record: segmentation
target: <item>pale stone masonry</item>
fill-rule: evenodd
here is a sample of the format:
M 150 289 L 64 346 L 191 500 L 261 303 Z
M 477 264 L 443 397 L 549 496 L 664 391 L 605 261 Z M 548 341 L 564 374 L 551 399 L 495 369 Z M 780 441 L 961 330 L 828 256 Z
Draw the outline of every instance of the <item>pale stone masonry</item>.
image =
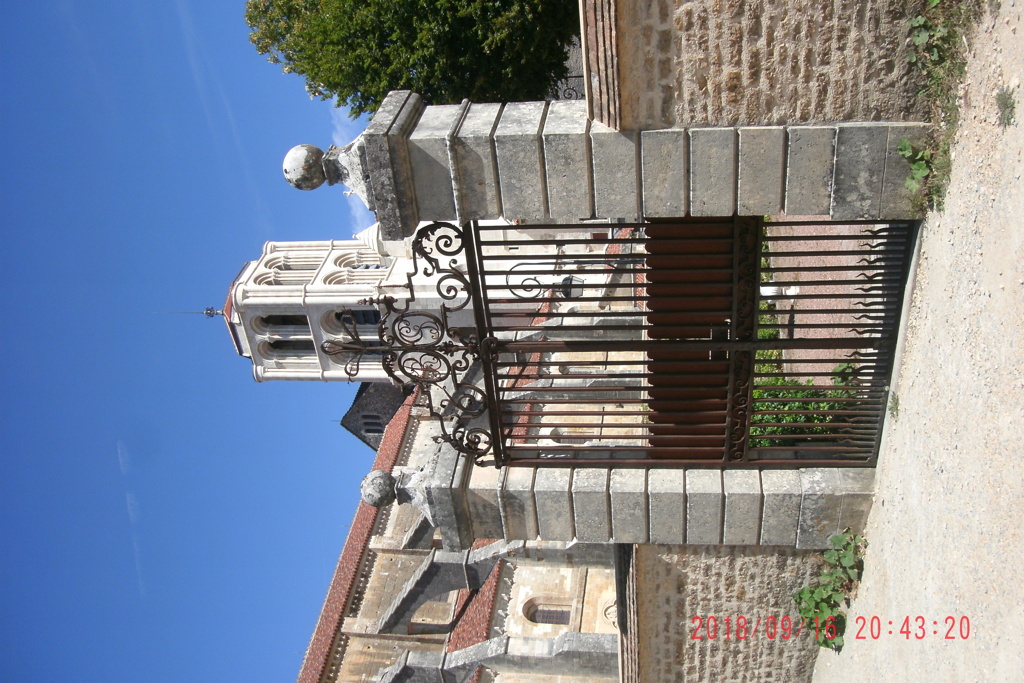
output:
M 791 594 L 812 582 L 819 572 L 818 554 L 788 548 L 739 546 L 685 546 L 645 545 L 636 547 L 636 600 L 639 617 L 637 637 L 639 676 L 625 680 L 672 682 L 765 681 L 810 682 L 817 649 L 812 626 L 800 630 L 800 618 Z M 738 638 L 736 631 L 740 618 L 747 637 Z M 717 637 L 709 638 L 709 627 Z
M 901 0 L 677 0 L 593 0 L 583 21 L 586 41 L 605 44 L 611 53 L 604 59 L 589 62 L 595 119 L 624 128 L 641 129 L 711 125 L 769 125 L 862 120 L 914 120 L 924 116 L 923 104 L 913 98 L 920 76 L 904 55 L 909 19 L 918 12 L 917 4 Z
M 564 467 L 552 468 L 508 467 L 499 478 L 471 475 L 464 492 L 457 493 L 468 501 L 492 500 L 496 483 L 499 506 L 470 503 L 472 512 L 464 523 L 470 525 L 469 536 L 481 537 L 484 531 L 502 528 L 505 540 L 567 541 L 574 538 L 589 543 L 681 543 L 703 545 L 793 546 L 803 549 L 830 548 L 829 538 L 849 526 L 858 532 L 864 528 L 874 489 L 874 469 L 845 468 L 809 468 L 786 470 L 651 469 L 615 467 Z
M 893 123 L 844 123 L 825 125 L 706 127 L 650 131 L 616 130 L 588 119 L 585 101 L 511 103 L 503 105 L 469 104 L 424 107 L 418 96 L 404 91 L 390 94 L 363 137 L 365 155 L 362 170 L 368 180 L 384 240 L 408 238 L 422 220 L 462 221 L 500 217 L 522 223 L 574 223 L 589 219 L 628 222 L 657 217 L 696 216 L 769 215 L 784 210 L 789 216 L 816 215 L 838 220 L 906 218 L 912 215 L 909 194 L 902 181 L 909 175 L 909 163 L 895 151 L 903 138 L 918 139 L 928 128 L 923 124 Z

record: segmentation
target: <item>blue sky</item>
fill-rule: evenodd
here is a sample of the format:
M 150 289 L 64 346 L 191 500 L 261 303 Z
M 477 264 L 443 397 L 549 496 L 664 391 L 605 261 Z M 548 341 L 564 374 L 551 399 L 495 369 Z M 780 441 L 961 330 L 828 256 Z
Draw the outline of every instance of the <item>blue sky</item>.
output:
M 369 213 L 355 211 L 339 186 L 303 194 L 284 183 L 279 165 L 293 144 L 347 142 L 366 124 L 350 122 L 327 103 L 307 99 L 301 77 L 284 75 L 248 44 L 243 1 L 213 2 L 194 0 L 40 0 L 6 3 L 0 14 L 5 29 L 2 122 L 3 287 L 9 359 L 1 376 L 3 409 L 0 476 L 0 681 L 30 681 L 278 681 L 295 679 L 354 509 L 359 483 L 374 455 L 336 424 L 350 403 L 354 385 L 254 382 L 248 361 L 235 356 L 222 320 L 167 313 L 222 306 L 230 279 L 271 240 L 346 238 L 370 223 Z

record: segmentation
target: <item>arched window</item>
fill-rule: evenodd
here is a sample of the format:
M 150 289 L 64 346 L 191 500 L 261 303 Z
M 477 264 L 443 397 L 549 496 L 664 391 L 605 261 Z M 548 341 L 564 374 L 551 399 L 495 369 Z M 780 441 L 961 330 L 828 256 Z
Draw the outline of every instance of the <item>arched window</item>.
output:
M 314 342 L 310 339 L 278 339 L 269 343 L 269 347 L 276 352 L 281 352 L 284 354 L 313 354 L 315 350 Z
M 265 325 L 282 326 L 293 326 L 308 327 L 308 322 L 305 315 L 297 314 L 274 314 L 262 316 L 262 321 Z
M 544 603 L 537 603 L 530 601 L 527 606 L 525 611 L 525 615 L 528 620 L 536 624 L 569 625 L 571 616 L 571 610 L 569 606 Z
M 352 318 L 357 325 L 367 325 L 380 323 L 381 315 L 378 309 L 354 309 L 347 312 L 351 313 Z M 334 315 L 336 320 L 340 323 L 346 311 L 337 311 Z

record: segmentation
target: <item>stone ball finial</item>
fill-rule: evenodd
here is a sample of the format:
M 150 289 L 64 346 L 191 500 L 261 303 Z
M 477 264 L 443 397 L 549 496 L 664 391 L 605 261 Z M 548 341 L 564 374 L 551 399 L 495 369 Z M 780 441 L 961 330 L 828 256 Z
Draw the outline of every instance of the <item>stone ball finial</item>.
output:
M 322 161 L 325 153 L 314 145 L 303 144 L 292 148 L 286 155 L 283 164 L 283 170 L 285 178 L 291 185 L 301 190 L 312 190 L 321 186 L 327 180 Z
M 396 478 L 389 473 L 382 470 L 372 470 L 363 480 L 360 487 L 361 497 L 364 502 L 376 508 L 380 508 L 394 502 L 396 498 Z

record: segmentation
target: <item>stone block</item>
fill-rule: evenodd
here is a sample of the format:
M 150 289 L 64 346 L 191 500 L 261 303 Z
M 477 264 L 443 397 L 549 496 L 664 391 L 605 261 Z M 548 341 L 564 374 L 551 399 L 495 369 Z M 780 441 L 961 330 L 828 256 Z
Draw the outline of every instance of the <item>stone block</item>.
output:
M 882 188 L 888 140 L 888 127 L 884 124 L 853 124 L 839 126 L 836 141 L 835 177 L 832 200 L 831 215 L 834 220 L 877 219 L 880 215 Z
M 757 545 L 759 540 L 760 525 L 762 514 L 762 493 L 759 472 L 755 470 L 728 470 L 723 472 L 723 488 L 725 499 L 724 514 L 723 545 Z
M 609 470 L 604 468 L 580 467 L 575 470 L 572 483 L 573 511 L 577 539 L 582 542 L 608 542 L 611 537 L 611 515 L 609 491 Z
M 762 492 L 764 497 L 761 527 L 760 544 L 771 546 L 795 546 L 797 541 L 797 532 L 800 516 L 802 493 L 800 473 L 794 470 L 765 470 L 761 472 Z
M 741 215 L 774 215 L 782 211 L 784 206 L 783 202 L 785 179 L 785 129 L 781 127 L 745 127 L 739 129 L 739 179 L 737 212 Z
M 721 471 L 710 469 L 688 469 L 685 473 L 686 495 L 686 544 L 720 544 L 722 537 L 723 488 Z
M 672 544 L 682 544 L 685 539 L 685 512 L 686 498 L 684 469 L 651 469 L 648 473 L 649 525 L 649 539 L 651 543 Z
M 538 535 L 536 512 L 533 494 L 533 486 L 535 469 L 528 467 L 508 467 L 505 471 L 499 496 L 499 503 L 505 540 L 535 540 Z
M 837 470 L 839 477 L 839 491 L 842 497 L 842 503 L 838 527 L 839 531 L 850 527 L 856 534 L 864 531 L 872 505 L 875 492 L 875 468 L 843 468 Z
M 420 220 L 455 220 L 456 216 L 452 172 L 449 165 L 447 137 L 461 117 L 464 107 L 460 105 L 439 105 L 426 107 L 408 140 L 409 156 L 412 169 L 418 211 Z
M 829 539 L 838 532 L 842 500 L 839 490 L 839 475 L 835 468 L 810 468 L 800 470 L 802 499 L 796 546 L 801 549 L 822 549 L 831 547 Z
M 638 186 L 636 152 L 636 133 L 617 131 L 595 121 L 591 125 L 590 135 L 593 169 L 594 217 L 615 220 L 635 221 L 638 217 Z
M 453 140 L 454 152 L 459 189 L 457 197 L 461 217 L 465 220 L 497 219 L 501 214 L 500 200 L 497 181 L 497 164 L 492 136 L 496 127 L 502 108 L 500 104 L 474 104 L 469 107 Z
M 464 487 L 468 473 L 466 469 L 467 459 L 461 456 L 450 444 L 443 442 L 434 445 L 435 451 L 433 466 L 428 472 L 426 485 L 424 489 L 432 520 L 440 531 L 442 543 L 445 550 L 455 551 L 464 549 L 472 544 L 473 540 L 468 518 L 468 507 L 466 503 Z
M 587 105 L 584 100 L 564 100 L 550 103 L 544 125 L 543 140 L 549 215 L 552 219 L 575 222 L 592 216 L 591 188 Z
M 568 468 L 553 468 L 538 468 L 534 486 L 534 494 L 539 534 L 540 538 L 547 541 L 570 541 L 576 536 L 573 521 L 571 485 L 572 470 Z
M 686 215 L 688 208 L 688 143 L 686 131 L 677 129 L 641 132 L 641 155 L 643 206 L 643 214 L 648 217 L 680 217 Z
M 501 470 L 493 467 L 484 467 L 474 466 L 472 469 L 466 495 L 469 512 L 469 516 L 475 538 L 500 538 L 504 537 L 498 498 L 501 475 Z
M 788 216 L 828 215 L 830 211 L 835 163 L 835 149 L 837 130 L 835 126 L 794 126 L 788 128 L 785 200 L 785 211 Z
M 407 140 L 425 106 L 418 94 L 407 91 L 392 91 L 387 96 L 363 133 L 367 164 L 377 220 L 380 224 L 382 240 L 400 240 L 410 235 L 418 224 L 415 193 L 407 144 Z
M 737 134 L 734 128 L 705 128 L 690 130 L 690 213 L 694 216 L 731 216 L 736 212 L 737 190 Z
M 648 512 L 646 470 L 638 469 L 615 468 L 611 471 L 610 484 L 612 527 L 612 540 L 616 543 L 646 543 L 648 539 Z
M 912 205 L 912 195 L 904 183 L 910 175 L 910 162 L 898 153 L 897 149 L 902 139 L 907 139 L 916 147 L 921 147 L 924 143 L 924 139 L 931 128 L 930 124 L 893 124 L 888 127 L 888 131 L 880 214 L 881 219 L 909 219 L 915 217 Z
M 506 103 L 494 134 L 494 140 L 498 171 L 501 202 L 504 217 L 509 220 L 541 221 L 546 218 L 546 194 L 544 190 L 544 166 L 540 134 L 547 103 L 542 102 Z

